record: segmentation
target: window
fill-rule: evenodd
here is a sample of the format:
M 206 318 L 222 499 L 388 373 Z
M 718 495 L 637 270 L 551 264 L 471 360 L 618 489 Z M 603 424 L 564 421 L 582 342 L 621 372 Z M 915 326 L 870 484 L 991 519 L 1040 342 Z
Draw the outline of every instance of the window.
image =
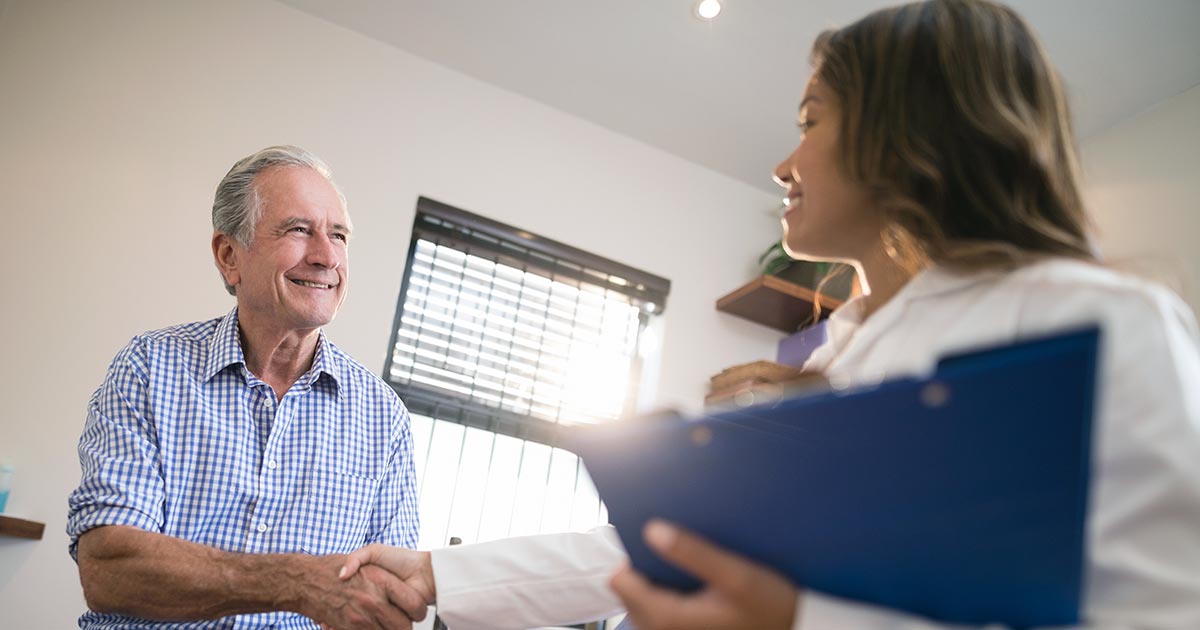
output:
M 643 358 L 644 333 L 651 317 L 662 311 L 669 288 L 667 280 L 497 222 L 420 197 L 384 375 L 413 413 L 413 432 L 421 489 L 422 547 L 441 547 L 452 535 L 469 542 L 531 533 L 583 529 L 607 521 L 595 490 L 575 455 L 556 447 L 562 427 L 610 421 L 635 408 Z

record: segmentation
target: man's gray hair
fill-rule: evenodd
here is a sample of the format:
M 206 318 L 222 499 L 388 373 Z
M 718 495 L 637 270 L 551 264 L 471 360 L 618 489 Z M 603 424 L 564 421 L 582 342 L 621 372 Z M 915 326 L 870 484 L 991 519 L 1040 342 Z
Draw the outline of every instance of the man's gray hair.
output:
M 249 247 L 253 240 L 256 227 L 262 215 L 263 207 L 262 200 L 255 184 L 256 176 L 271 168 L 293 166 L 312 168 L 326 178 L 335 189 L 344 210 L 346 206 L 345 196 L 333 179 L 328 165 L 315 155 L 299 147 L 281 144 L 263 149 L 236 162 L 217 187 L 212 210 L 212 221 L 214 230 L 228 235 L 244 247 Z M 226 290 L 232 295 L 236 295 L 235 288 L 225 282 Z

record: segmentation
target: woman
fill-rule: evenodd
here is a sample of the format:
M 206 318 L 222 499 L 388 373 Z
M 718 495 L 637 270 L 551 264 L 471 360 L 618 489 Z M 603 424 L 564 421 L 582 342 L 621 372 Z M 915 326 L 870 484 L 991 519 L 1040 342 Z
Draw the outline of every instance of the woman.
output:
M 848 262 L 857 267 L 866 295 L 850 301 L 830 316 L 829 341 L 815 352 L 807 367 L 849 384 L 930 371 L 938 357 L 961 349 L 1011 341 L 1099 320 L 1103 333 L 1083 618 L 1087 628 L 1200 628 L 1200 354 L 1196 324 L 1187 308 L 1169 292 L 1104 269 L 1090 244 L 1066 102 L 1056 75 L 1025 23 L 1007 7 L 980 0 L 935 0 L 878 11 L 843 29 L 823 34 L 813 47 L 814 73 L 800 105 L 800 146 L 776 168 L 775 179 L 787 189 L 786 246 L 795 257 Z M 681 595 L 654 587 L 629 568 L 621 569 L 610 581 L 638 628 L 940 628 L 945 626 L 899 612 L 811 593 L 770 571 L 660 522 L 651 522 L 644 535 L 651 546 L 708 584 L 697 594 Z M 498 541 L 500 551 L 552 565 L 560 558 L 596 561 L 614 555 L 603 547 L 572 552 L 539 551 L 537 545 Z M 442 584 L 456 581 L 466 565 L 450 561 L 442 573 L 435 558 L 433 569 Z M 582 600 L 558 591 L 554 603 L 568 608 Z M 369 550 L 357 553 L 354 563 L 387 555 Z M 503 607 L 506 592 L 494 588 L 489 594 Z M 482 572 L 492 584 L 498 574 Z

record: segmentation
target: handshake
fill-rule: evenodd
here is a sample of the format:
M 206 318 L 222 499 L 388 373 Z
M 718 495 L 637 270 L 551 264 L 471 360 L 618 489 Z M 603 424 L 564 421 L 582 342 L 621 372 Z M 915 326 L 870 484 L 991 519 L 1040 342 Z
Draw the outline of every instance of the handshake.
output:
M 306 603 L 299 606 L 300 610 L 327 630 L 405 630 L 426 617 L 428 607 L 436 602 L 436 589 L 429 552 L 372 544 L 345 556 L 328 556 L 315 558 L 321 565 L 320 575 L 307 580 L 313 587 Z M 329 579 L 336 573 L 336 580 Z
M 667 561 L 702 580 L 704 588 L 686 595 L 654 585 L 629 566 L 615 542 L 615 530 L 603 527 L 586 534 L 553 534 L 529 537 L 523 551 L 496 555 L 507 566 L 543 565 L 528 572 L 538 579 L 508 581 L 510 586 L 523 582 L 531 591 L 504 595 L 491 590 L 487 603 L 477 598 L 467 605 L 474 620 L 453 620 L 471 627 L 526 627 L 563 624 L 612 616 L 623 608 L 639 630 L 690 628 L 730 629 L 735 628 L 792 629 L 801 593 L 788 579 L 770 569 L 718 547 L 696 535 L 659 520 L 651 520 L 642 534 L 649 547 Z M 423 620 L 438 594 L 430 553 L 372 543 L 346 556 L 313 557 L 325 567 L 315 577 L 327 586 L 310 592 L 306 607 L 293 608 L 327 628 L 340 630 L 410 628 L 413 622 Z M 486 560 L 479 554 L 470 554 L 445 567 L 444 599 L 454 600 L 464 585 L 455 583 L 455 574 Z M 535 556 L 572 557 L 564 563 L 534 561 Z M 456 617 L 464 612 L 462 601 L 445 603 L 457 612 L 444 612 Z M 547 566 L 557 564 L 559 572 L 553 576 L 546 572 Z M 530 610 L 515 611 L 532 601 L 541 601 Z M 477 566 L 484 575 L 492 573 L 489 567 Z M 581 561 L 583 555 L 599 561 Z

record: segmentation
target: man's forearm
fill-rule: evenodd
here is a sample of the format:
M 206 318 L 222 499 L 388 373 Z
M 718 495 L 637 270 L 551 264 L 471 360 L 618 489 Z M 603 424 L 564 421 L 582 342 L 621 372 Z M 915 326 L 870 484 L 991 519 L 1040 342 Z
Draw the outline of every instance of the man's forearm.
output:
M 85 597 L 90 607 L 97 612 L 118 613 L 147 619 L 180 621 L 212 619 L 230 615 L 275 611 L 303 612 L 305 589 L 311 584 L 314 570 L 323 565 L 320 558 L 298 554 L 244 554 L 227 552 L 203 545 L 131 527 L 109 526 L 91 530 L 80 537 L 78 560 Z M 337 562 L 331 565 L 331 572 L 337 572 Z

